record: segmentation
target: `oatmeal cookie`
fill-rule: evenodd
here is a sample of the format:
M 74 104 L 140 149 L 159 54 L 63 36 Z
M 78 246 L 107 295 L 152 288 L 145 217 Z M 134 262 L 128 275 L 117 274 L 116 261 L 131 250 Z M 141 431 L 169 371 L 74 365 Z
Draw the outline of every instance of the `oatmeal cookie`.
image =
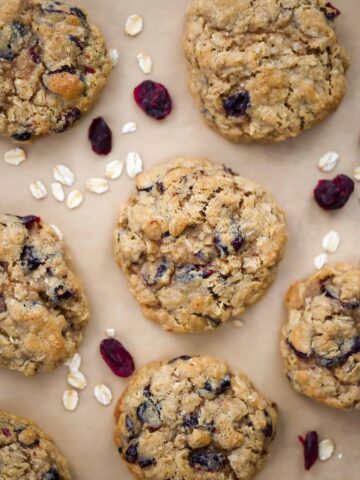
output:
M 290 287 L 286 300 L 288 311 L 288 318 L 283 328 L 281 338 L 281 349 L 287 376 L 295 390 L 309 397 L 333 407 L 348 409 L 360 409 L 360 268 L 346 264 L 337 264 L 324 268 L 307 279 L 299 282 Z
M 52 441 L 41 431 L 39 427 L 30 421 L 19 417 L 11 413 L 0 411 L 0 476 L 1 480 L 71 480 L 71 476 L 66 461 Z
M 145 366 L 136 373 L 117 405 L 115 415 L 116 420 L 115 439 L 119 452 L 133 474 L 138 478 L 164 480 L 172 478 L 179 480 L 250 480 L 265 461 L 276 432 L 277 418 L 277 406 L 257 391 L 245 375 L 232 372 L 223 360 L 208 356 L 182 356 L 166 362 L 156 362 Z
M 81 282 L 73 272 L 70 256 L 65 246 L 53 229 L 38 217 L 33 216 L 19 217 L 11 215 L 0 215 L 0 365 L 19 371 L 26 375 L 32 375 L 38 372 L 50 372 L 74 354 L 83 336 L 83 331 L 88 321 L 89 314 L 88 305 Z
M 63 132 L 73 125 L 93 104 L 102 90 L 111 71 L 111 62 L 101 32 L 89 22 L 86 13 L 77 6 L 56 0 L 7 0 L 0 5 L 0 135 L 11 136 L 14 141 L 23 142 L 41 135 Z
M 233 142 L 274 142 L 297 136 L 301 132 L 324 119 L 339 105 L 346 91 L 345 73 L 349 64 L 347 54 L 338 43 L 334 29 L 334 19 L 339 14 L 335 8 L 327 6 L 326 0 L 193 0 L 188 12 L 185 39 L 185 52 L 189 69 L 189 87 L 207 124 Z
M 114 236 L 114 249 L 116 260 L 126 275 L 132 292 L 140 303 L 145 316 L 160 323 L 167 330 L 179 332 L 193 332 L 213 329 L 232 317 L 242 314 L 247 306 L 259 300 L 274 279 L 277 265 L 282 256 L 287 236 L 284 214 L 271 195 L 258 185 L 236 174 L 226 167 L 215 165 L 206 159 L 178 158 L 136 176 L 136 191 L 122 208 Z

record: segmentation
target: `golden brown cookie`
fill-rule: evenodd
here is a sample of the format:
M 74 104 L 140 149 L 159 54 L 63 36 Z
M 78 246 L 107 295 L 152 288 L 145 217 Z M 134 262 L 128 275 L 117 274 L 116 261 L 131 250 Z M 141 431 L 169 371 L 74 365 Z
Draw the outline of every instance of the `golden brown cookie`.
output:
M 208 356 L 182 356 L 166 362 L 155 362 L 141 368 L 132 379 L 118 403 L 115 414 L 116 422 L 115 439 L 119 452 L 133 474 L 138 478 L 164 480 L 172 478 L 179 480 L 250 480 L 265 461 L 276 432 L 277 418 L 277 406 L 258 392 L 244 374 L 232 372 L 224 360 Z
M 226 167 L 213 164 L 206 159 L 178 158 L 141 174 L 136 179 L 136 191 L 121 209 L 114 235 L 114 248 L 115 258 L 127 277 L 132 292 L 140 303 L 145 316 L 160 323 L 167 330 L 181 332 L 194 332 L 214 329 L 230 318 L 242 314 L 247 306 L 253 304 L 261 298 L 275 277 L 277 266 L 282 256 L 287 238 L 284 214 L 270 194 L 262 187 L 236 174 Z
M 288 291 L 286 302 L 288 310 L 288 318 L 283 328 L 281 338 L 281 348 L 287 377 L 296 391 L 335 408 L 360 408 L 360 268 L 346 264 L 337 264 L 324 268 L 307 279 L 294 284 Z
M 52 441 L 41 431 L 39 427 L 29 420 L 19 417 L 11 413 L 0 411 L 0 476 L 1 480 L 71 480 L 71 475 L 66 461 Z
M 38 217 L 33 216 L 19 217 L 11 215 L 0 215 L 0 365 L 19 371 L 26 375 L 32 375 L 38 372 L 50 372 L 75 353 L 83 337 L 83 332 L 89 317 L 88 303 L 79 278 L 74 274 L 70 256 L 64 243 L 58 237 L 55 231 Z
M 193 0 L 188 12 L 185 39 L 185 52 L 189 69 L 189 86 L 206 123 L 228 139 L 235 142 L 274 142 L 297 136 L 301 132 L 324 119 L 338 106 L 346 91 L 345 73 L 348 66 L 348 58 L 343 48 L 339 46 L 334 29 L 334 21 L 338 11 L 327 8 L 325 0 Z
M 62 132 L 71 127 L 93 104 L 102 90 L 111 71 L 111 63 L 102 34 L 95 26 L 90 23 L 84 10 L 75 5 L 56 0 L 8 0 L 0 5 L 0 134 L 10 136 L 16 141 L 27 141 L 37 136 Z

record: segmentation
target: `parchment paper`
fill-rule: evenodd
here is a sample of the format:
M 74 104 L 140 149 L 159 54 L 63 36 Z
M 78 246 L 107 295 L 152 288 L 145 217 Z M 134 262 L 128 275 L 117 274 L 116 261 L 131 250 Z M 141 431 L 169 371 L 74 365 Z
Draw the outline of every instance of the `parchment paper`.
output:
M 110 47 L 118 48 L 121 58 L 101 99 L 91 113 L 75 128 L 67 133 L 40 140 L 26 148 L 29 158 L 19 167 L 12 167 L 1 160 L 12 143 L 0 138 L 0 211 L 18 214 L 37 214 L 63 231 L 91 302 L 92 318 L 80 350 L 83 360 L 82 368 L 90 385 L 81 393 L 78 410 L 72 413 L 64 411 L 61 400 L 66 384 L 66 368 L 62 367 L 52 374 L 27 379 L 14 372 L 0 369 L 0 407 L 35 420 L 52 437 L 69 460 L 75 480 L 130 480 L 131 476 L 121 462 L 113 442 L 113 407 L 127 382 L 114 376 L 99 356 L 98 347 L 107 327 L 114 327 L 120 339 L 134 356 L 137 366 L 158 358 L 188 353 L 199 354 L 206 353 L 224 357 L 234 368 L 241 369 L 252 378 L 256 386 L 279 404 L 281 421 L 272 454 L 265 468 L 258 476 L 259 480 L 311 479 L 324 480 L 355 480 L 360 478 L 360 412 L 341 412 L 324 407 L 294 393 L 283 374 L 278 349 L 278 334 L 284 315 L 283 298 L 289 284 L 313 272 L 313 259 L 321 250 L 321 238 L 332 228 L 341 234 L 341 247 L 331 259 L 358 262 L 360 208 L 357 191 L 343 210 L 331 213 L 320 210 L 312 199 L 312 190 L 318 179 L 341 173 L 351 174 L 355 165 L 360 165 L 359 144 L 360 85 L 360 9 L 358 0 L 336 0 L 342 14 L 336 21 L 339 36 L 352 58 L 348 94 L 337 112 L 319 126 L 293 140 L 275 146 L 233 145 L 204 126 L 187 90 L 185 63 L 182 52 L 182 36 L 187 0 L 83 0 L 84 6 L 102 29 Z M 144 319 L 112 257 L 112 232 L 119 206 L 132 191 L 133 183 L 126 175 L 111 183 L 111 191 L 101 197 L 88 193 L 82 206 L 72 212 L 51 197 L 39 202 L 31 197 L 28 186 L 31 181 L 40 179 L 50 188 L 53 166 L 60 163 L 68 164 L 76 174 L 76 187 L 83 190 L 87 177 L 102 176 L 106 162 L 115 159 L 125 160 L 128 151 L 139 151 L 147 167 L 177 155 L 207 156 L 218 162 L 224 162 L 240 174 L 262 183 L 275 194 L 288 216 L 290 239 L 286 255 L 275 283 L 262 301 L 250 309 L 243 317 L 245 324 L 240 330 L 230 323 L 210 334 L 183 336 L 163 332 L 159 326 Z M 146 76 L 137 68 L 136 55 L 142 51 L 149 53 L 155 63 L 150 78 L 163 83 L 170 89 L 174 103 L 174 113 L 163 122 L 157 122 L 145 116 L 132 101 L 132 89 Z M 308 474 L 303 469 L 302 450 L 296 436 L 315 428 L 322 438 L 332 437 L 336 444 L 336 454 L 326 463 L 319 462 Z M 101 114 L 113 129 L 115 149 L 107 159 L 92 154 L 87 138 L 87 130 L 92 118 Z M 317 170 L 318 159 L 330 149 L 339 152 L 341 159 L 336 172 L 325 175 Z M 145 29 L 137 38 L 126 37 L 123 28 L 126 18 L 133 13 L 143 14 Z M 93 395 L 94 384 L 107 383 L 115 394 L 113 403 L 109 408 L 98 404 Z M 139 132 L 126 136 L 120 134 L 122 124 L 131 120 L 138 122 Z

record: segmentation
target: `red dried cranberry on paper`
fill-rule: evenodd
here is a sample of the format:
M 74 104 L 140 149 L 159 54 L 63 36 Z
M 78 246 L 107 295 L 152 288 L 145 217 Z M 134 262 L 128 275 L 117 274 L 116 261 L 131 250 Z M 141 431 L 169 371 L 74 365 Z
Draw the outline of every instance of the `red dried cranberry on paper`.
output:
M 310 470 L 312 466 L 316 463 L 319 453 L 319 442 L 318 435 L 316 431 L 311 431 L 307 433 L 305 438 L 299 435 L 299 441 L 302 443 L 304 451 L 304 464 L 305 470 Z
M 321 9 L 323 12 L 326 18 L 330 21 L 332 21 L 341 14 L 340 10 L 338 9 L 329 2 L 328 1 L 322 9 Z
M 91 143 L 93 151 L 99 155 L 106 155 L 110 153 L 112 149 L 112 133 L 109 127 L 105 121 L 102 117 L 98 117 L 93 120 L 91 125 L 89 129 L 88 137 Z
M 104 360 L 113 372 L 117 376 L 124 378 L 131 376 L 135 369 L 135 367 L 133 359 L 129 352 L 128 352 L 118 340 L 111 338 L 102 340 L 100 347 L 100 352 Z
M 340 174 L 332 180 L 320 180 L 314 190 L 314 197 L 319 206 L 326 210 L 333 210 L 341 208 L 345 205 L 353 192 L 355 185 L 353 180 L 344 174 Z
M 172 103 L 170 95 L 167 89 L 161 84 L 150 80 L 146 80 L 139 85 L 134 90 L 134 98 L 139 107 L 148 115 L 158 120 L 164 119 L 166 117 L 172 112 Z

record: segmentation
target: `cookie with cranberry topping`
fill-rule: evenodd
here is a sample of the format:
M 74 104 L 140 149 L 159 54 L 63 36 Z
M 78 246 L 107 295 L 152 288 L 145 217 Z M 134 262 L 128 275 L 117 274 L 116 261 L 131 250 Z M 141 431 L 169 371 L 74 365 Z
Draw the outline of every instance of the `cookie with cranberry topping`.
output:
M 289 0 L 282 2 L 275 0 L 193 0 L 188 13 L 184 47 L 188 65 L 188 79 L 190 90 L 206 123 L 229 140 L 236 142 L 278 142 L 297 135 L 321 121 L 337 108 L 347 90 L 345 73 L 349 65 L 348 55 L 338 43 L 334 28 L 334 20 L 341 13 L 324 0 Z
M 270 194 L 262 187 L 236 174 L 229 168 L 213 164 L 206 159 L 178 158 L 136 176 L 136 191 L 122 208 L 114 236 L 114 249 L 116 260 L 125 273 L 132 292 L 142 307 L 145 316 L 160 323 L 167 330 L 181 332 L 194 332 L 214 329 L 230 318 L 242 314 L 247 306 L 259 300 L 273 281 L 287 238 L 284 214 Z
M 75 353 L 83 336 L 83 332 L 89 317 L 88 303 L 81 282 L 74 272 L 69 252 L 63 242 L 55 231 L 38 217 L 34 216 L 19 217 L 11 215 L 0 215 L 0 366 L 19 371 L 28 376 L 33 375 L 38 372 L 50 372 Z
M 257 391 L 245 375 L 232 371 L 223 359 L 207 356 L 193 357 L 186 355 L 168 361 L 155 362 L 145 366 L 136 373 L 118 402 L 115 413 L 115 440 L 119 453 L 133 474 L 138 478 L 164 480 L 172 478 L 179 480 L 235 480 L 250 480 L 265 461 L 276 433 L 277 419 L 277 406 Z
M 0 411 L 0 475 L 2 480 L 22 480 L 26 479 L 39 480 L 71 480 L 72 477 L 69 470 L 67 462 L 50 438 L 36 425 L 32 422 L 8 412 Z
M 104 87 L 112 67 L 102 34 L 89 20 L 85 11 L 76 5 L 56 0 L 7 0 L 0 7 L 0 134 L 11 137 L 15 142 L 25 142 L 42 135 L 62 132 L 74 125 L 94 103 Z
M 299 282 L 290 287 L 286 299 L 288 318 L 282 330 L 281 347 L 287 377 L 295 390 L 309 397 L 333 407 L 345 409 L 360 409 L 360 268 L 351 265 L 341 263 L 331 266 L 327 266 L 307 279 Z

